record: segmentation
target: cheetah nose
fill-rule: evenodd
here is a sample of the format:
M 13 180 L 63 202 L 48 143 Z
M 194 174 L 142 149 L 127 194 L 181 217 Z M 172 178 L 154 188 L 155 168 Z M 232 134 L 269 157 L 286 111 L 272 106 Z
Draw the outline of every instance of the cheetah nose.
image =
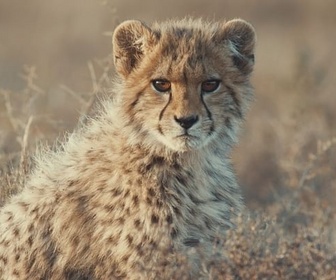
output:
M 196 115 L 190 115 L 192 116 L 183 117 L 177 118 L 179 117 L 174 116 L 175 121 L 179 124 L 182 128 L 187 129 L 191 128 L 198 120 L 200 118 Z

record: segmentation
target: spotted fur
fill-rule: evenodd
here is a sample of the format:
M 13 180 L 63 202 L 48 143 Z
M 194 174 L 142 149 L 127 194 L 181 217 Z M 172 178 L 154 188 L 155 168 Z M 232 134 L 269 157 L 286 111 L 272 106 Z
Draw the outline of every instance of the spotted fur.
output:
M 211 244 L 217 235 L 232 227 L 232 220 L 243 208 L 241 193 L 230 162 L 230 150 L 236 139 L 237 131 L 252 97 L 252 91 L 249 79 L 253 67 L 255 36 L 251 25 L 242 20 L 212 23 L 199 20 L 186 19 L 154 24 L 150 27 L 138 21 L 127 21 L 118 26 L 113 37 L 113 52 L 118 75 L 112 88 L 113 98 L 103 101 L 101 110 L 98 115 L 73 133 L 57 151 L 45 153 L 37 158 L 37 163 L 23 191 L 8 202 L 0 211 L 0 279 L 157 279 L 164 276 L 144 272 L 143 263 L 150 269 L 161 259 L 170 259 L 169 254 L 160 252 L 162 248 L 169 248 L 171 254 L 199 244 Z M 212 79 L 220 81 L 218 89 L 209 93 L 202 92 L 202 82 Z M 172 87 L 166 92 L 157 92 L 151 82 L 158 79 L 168 81 Z M 185 128 L 180 123 L 189 119 L 194 118 L 191 127 Z

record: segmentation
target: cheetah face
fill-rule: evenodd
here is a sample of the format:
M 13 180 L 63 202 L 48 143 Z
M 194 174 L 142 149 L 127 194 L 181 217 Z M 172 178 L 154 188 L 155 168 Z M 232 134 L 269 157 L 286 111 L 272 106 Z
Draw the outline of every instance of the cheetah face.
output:
M 163 77 L 156 78 L 151 80 L 150 88 L 148 90 L 150 94 L 155 96 L 158 104 L 154 106 L 154 110 L 148 109 L 155 117 L 148 125 L 149 130 L 153 132 L 155 137 L 172 149 L 180 151 L 188 150 L 198 148 L 203 146 L 216 135 L 216 130 L 223 125 L 218 122 L 221 118 L 217 113 L 213 105 L 223 92 L 223 85 L 218 75 L 195 77 L 193 72 L 189 75 L 176 73 L 176 77 L 167 74 Z
M 201 148 L 209 143 L 213 139 L 225 137 L 234 139 L 235 124 L 242 119 L 251 94 L 249 82 L 249 77 L 253 67 L 254 31 L 249 24 L 241 20 L 235 20 L 221 24 L 211 24 L 200 21 L 191 25 L 187 21 L 175 25 L 170 23 L 166 28 L 152 26 L 152 29 L 137 21 L 128 21 L 122 24 L 116 29 L 113 40 L 115 64 L 124 84 L 123 101 L 125 111 L 130 117 L 135 126 L 144 131 L 171 149 L 178 151 L 184 151 Z
M 191 149 L 203 146 L 214 134 L 215 130 L 215 126 L 213 118 L 212 108 L 206 103 L 207 95 L 219 93 L 221 86 L 221 79 L 212 77 L 206 78 L 202 81 L 194 80 L 195 77 L 190 78 L 194 81 L 188 82 L 186 75 L 179 75 L 178 79 L 172 81 L 160 78 L 152 80 L 152 86 L 155 92 L 161 96 L 164 105 L 158 115 L 157 130 L 157 137 L 164 143 L 173 149 L 180 150 Z

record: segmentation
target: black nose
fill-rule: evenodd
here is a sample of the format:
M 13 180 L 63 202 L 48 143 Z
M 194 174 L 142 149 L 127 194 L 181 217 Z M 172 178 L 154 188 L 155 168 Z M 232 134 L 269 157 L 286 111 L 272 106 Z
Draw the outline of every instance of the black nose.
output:
M 176 118 L 178 117 L 174 116 L 175 121 L 182 127 L 186 129 L 188 129 L 194 125 L 198 120 L 199 119 L 198 116 L 192 115 L 192 116 Z

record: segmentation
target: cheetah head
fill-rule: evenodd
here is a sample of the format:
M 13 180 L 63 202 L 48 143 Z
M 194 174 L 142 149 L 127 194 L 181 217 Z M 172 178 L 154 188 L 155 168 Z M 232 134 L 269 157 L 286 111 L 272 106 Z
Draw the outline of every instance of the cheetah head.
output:
M 122 103 L 125 111 L 138 130 L 144 131 L 159 143 L 164 145 L 176 151 L 184 151 L 201 148 L 215 140 L 229 143 L 235 141 L 236 131 L 244 115 L 252 95 L 252 91 L 249 79 L 254 63 L 255 31 L 249 23 L 239 19 L 224 22 L 210 23 L 199 20 L 186 19 L 179 21 L 172 21 L 154 25 L 150 27 L 139 21 L 127 21 L 119 25 L 116 29 L 113 36 L 113 54 L 115 66 L 123 85 L 122 96 Z

